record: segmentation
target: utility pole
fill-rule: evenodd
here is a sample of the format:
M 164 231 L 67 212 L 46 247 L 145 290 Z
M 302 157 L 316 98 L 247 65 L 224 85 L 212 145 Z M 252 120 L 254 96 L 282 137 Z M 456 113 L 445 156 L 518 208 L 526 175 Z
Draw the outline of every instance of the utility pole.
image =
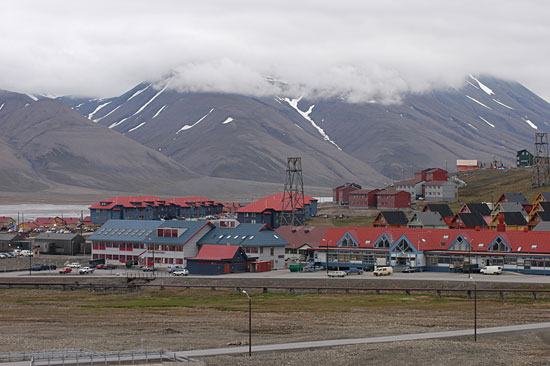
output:
M 538 187 L 550 185 L 550 168 L 548 146 L 548 133 L 535 133 L 535 143 L 534 166 L 533 174 L 532 179 L 532 187 Z

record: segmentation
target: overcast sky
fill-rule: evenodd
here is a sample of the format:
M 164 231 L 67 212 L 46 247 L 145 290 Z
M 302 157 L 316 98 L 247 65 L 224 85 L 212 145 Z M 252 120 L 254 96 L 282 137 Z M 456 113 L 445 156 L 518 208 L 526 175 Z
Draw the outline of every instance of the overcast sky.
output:
M 384 100 L 393 102 L 404 92 L 420 92 L 436 88 L 460 86 L 467 74 L 488 74 L 518 81 L 550 102 L 550 0 L 478 0 L 444 1 L 440 0 L 314 1 L 285 0 L 147 1 L 3 0 L 0 27 L 0 89 L 60 95 L 71 94 L 102 97 L 119 95 L 142 81 L 159 79 L 173 72 L 172 86 L 184 90 L 209 90 L 262 95 L 279 94 L 315 96 L 344 96 L 352 101 Z M 266 82 L 266 75 L 287 82 L 286 87 Z

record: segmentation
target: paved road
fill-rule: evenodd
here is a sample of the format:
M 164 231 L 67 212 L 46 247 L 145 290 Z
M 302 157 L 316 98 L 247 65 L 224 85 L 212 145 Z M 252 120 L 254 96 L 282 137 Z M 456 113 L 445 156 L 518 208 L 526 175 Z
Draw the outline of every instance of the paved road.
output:
M 252 352 L 275 351 L 291 350 L 313 348 L 328 347 L 361 344 L 381 343 L 416 340 L 442 338 L 465 336 L 473 336 L 475 330 L 471 329 L 462 330 L 424 333 L 406 334 L 391 336 L 372 337 L 368 338 L 342 339 L 275 344 L 262 345 L 252 346 Z M 176 352 L 178 356 L 187 357 L 214 356 L 218 355 L 247 353 L 249 348 L 245 346 L 231 347 Z M 550 322 L 486 328 L 478 329 L 478 335 L 533 330 L 550 328 Z

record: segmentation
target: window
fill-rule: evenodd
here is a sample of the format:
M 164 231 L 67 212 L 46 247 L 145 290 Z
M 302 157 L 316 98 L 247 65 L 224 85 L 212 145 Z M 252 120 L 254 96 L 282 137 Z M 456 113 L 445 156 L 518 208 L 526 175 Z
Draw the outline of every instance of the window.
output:
M 517 250 L 519 253 L 522 249 L 522 246 L 519 246 Z
M 270 255 L 273 256 L 274 256 L 274 248 L 270 248 Z
M 531 249 L 535 249 L 539 246 L 536 244 L 532 244 L 531 247 Z
M 263 254 L 263 247 L 260 247 L 260 254 Z

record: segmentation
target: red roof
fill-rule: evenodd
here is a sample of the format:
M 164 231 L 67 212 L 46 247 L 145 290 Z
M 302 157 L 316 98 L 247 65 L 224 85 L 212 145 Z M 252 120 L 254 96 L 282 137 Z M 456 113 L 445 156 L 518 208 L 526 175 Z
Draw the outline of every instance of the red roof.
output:
M 52 225 L 56 223 L 56 219 L 58 218 L 48 217 L 50 218 L 45 218 L 41 217 L 43 218 L 36 218 L 33 222 L 39 226 L 43 226 Z
M 266 210 L 270 209 L 276 211 L 282 211 L 283 207 L 282 198 L 283 200 L 284 191 L 267 197 L 262 198 L 248 205 L 237 210 L 237 212 L 249 212 L 260 213 Z M 318 200 L 310 196 L 304 195 L 304 202 L 306 205 Z M 300 203 L 297 208 L 302 208 Z M 299 197 L 302 196 L 298 193 Z
M 512 248 L 510 253 L 550 253 L 550 237 L 547 232 L 524 231 L 509 231 L 501 232 L 494 230 L 485 230 L 437 229 L 392 228 L 349 227 L 345 228 L 328 228 L 317 248 L 321 249 L 325 247 L 335 248 L 345 234 L 349 233 L 358 244 L 360 248 L 373 248 L 374 243 L 384 234 L 394 242 L 405 236 L 412 245 L 422 251 L 433 250 L 448 250 L 449 246 L 459 235 L 472 245 L 472 252 L 485 252 L 490 244 L 499 237 Z M 353 251 L 353 246 L 347 248 Z
M 306 244 L 312 247 L 318 247 L 325 234 L 329 227 L 315 226 L 281 226 L 275 230 L 284 240 L 288 242 L 287 248 L 297 249 L 301 247 Z
M 142 207 L 160 205 L 158 201 L 164 202 L 166 201 L 154 196 L 119 196 L 107 199 L 106 199 L 94 204 L 88 208 L 93 209 L 110 209 L 116 206 L 131 207 Z
M 236 253 L 240 248 L 239 246 L 231 245 L 210 245 L 206 244 L 201 247 L 199 252 L 196 257 L 187 259 L 208 260 L 222 260 L 233 259 Z
M 404 180 L 396 182 L 394 182 L 394 185 L 414 185 L 418 183 L 424 181 L 421 179 L 410 179 L 408 180 Z

